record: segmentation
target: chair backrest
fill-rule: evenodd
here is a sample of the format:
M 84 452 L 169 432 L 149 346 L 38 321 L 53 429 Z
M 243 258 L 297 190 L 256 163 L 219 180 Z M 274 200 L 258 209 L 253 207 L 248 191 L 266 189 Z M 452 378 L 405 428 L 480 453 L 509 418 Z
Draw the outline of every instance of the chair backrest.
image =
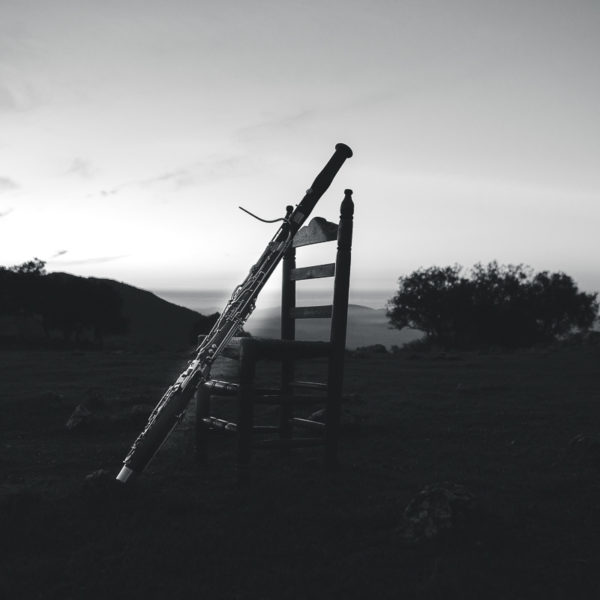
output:
M 318 217 L 313 218 L 307 226 L 301 228 L 295 235 L 292 246 L 283 258 L 281 314 L 281 339 L 294 340 L 296 333 L 295 320 L 305 318 L 331 318 L 330 341 L 334 347 L 334 354 L 343 353 L 345 346 L 349 288 L 354 205 L 352 198 L 352 190 L 345 190 L 345 196 L 340 208 L 340 216 L 339 225 Z M 332 305 L 296 307 L 296 281 L 327 277 L 334 277 Z M 296 249 L 300 247 L 337 240 L 337 252 L 335 262 L 305 267 L 296 268 Z

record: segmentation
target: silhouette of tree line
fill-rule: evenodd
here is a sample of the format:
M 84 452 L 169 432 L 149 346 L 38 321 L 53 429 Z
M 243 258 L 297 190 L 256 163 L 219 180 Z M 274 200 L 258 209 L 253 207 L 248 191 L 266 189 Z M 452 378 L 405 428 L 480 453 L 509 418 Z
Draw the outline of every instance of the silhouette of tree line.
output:
M 597 293 L 580 292 L 572 278 L 561 272 L 535 272 L 525 265 L 499 265 L 495 261 L 486 265 L 476 264 L 465 277 L 461 265 L 421 268 L 406 276 L 400 277 L 398 293 L 388 302 L 387 315 L 392 326 L 399 329 L 406 327 L 422 330 L 430 340 L 445 346 L 460 347 L 496 346 L 509 348 L 526 347 L 551 341 L 574 331 L 585 331 L 592 327 L 598 315 Z
M 46 336 L 50 338 L 54 331 L 60 331 L 65 341 L 81 341 L 85 335 L 91 334 L 95 342 L 102 343 L 104 334 L 127 332 L 127 321 L 121 314 L 122 300 L 118 292 L 105 282 L 61 273 L 46 274 L 44 261 L 35 258 L 20 265 L 9 267 L 0 267 L 0 315 L 17 316 L 40 319 Z

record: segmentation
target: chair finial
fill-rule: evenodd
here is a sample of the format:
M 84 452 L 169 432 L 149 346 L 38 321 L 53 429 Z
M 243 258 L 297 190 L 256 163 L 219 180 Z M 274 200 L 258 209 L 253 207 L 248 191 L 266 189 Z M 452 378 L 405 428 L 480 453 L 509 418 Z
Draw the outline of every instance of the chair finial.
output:
M 352 217 L 354 210 L 354 205 L 352 197 L 353 190 L 349 189 L 345 189 L 344 192 L 345 195 L 340 207 L 341 217 Z

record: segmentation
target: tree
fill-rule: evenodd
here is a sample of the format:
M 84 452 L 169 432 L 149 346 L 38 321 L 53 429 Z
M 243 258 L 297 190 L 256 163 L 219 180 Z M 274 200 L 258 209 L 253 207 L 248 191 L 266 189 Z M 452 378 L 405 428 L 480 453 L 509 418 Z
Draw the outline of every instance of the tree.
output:
M 424 331 L 428 337 L 443 340 L 453 336 L 456 331 L 462 328 L 466 320 L 470 302 L 469 282 L 461 276 L 462 266 L 455 266 L 422 268 L 407 276 L 399 278 L 400 287 L 398 293 L 389 301 L 387 315 L 392 326 L 399 329 L 406 327 Z
M 400 329 L 407 327 L 424 331 L 427 337 L 442 344 L 457 346 L 495 345 L 506 347 L 521 347 L 552 340 L 575 330 L 587 330 L 593 325 L 598 313 L 597 294 L 580 292 L 571 277 L 563 273 L 550 273 L 546 271 L 535 274 L 532 269 L 523 265 L 500 266 L 496 261 L 486 265 L 476 264 L 467 276 L 463 276 L 461 266 L 422 268 L 399 279 L 399 291 L 389 302 L 387 314 L 392 326 Z
M 23 275 L 33 275 L 38 276 L 46 274 L 45 267 L 46 263 L 37 257 L 33 259 L 25 262 L 19 265 L 15 265 L 7 269 L 12 272 Z
M 36 313 L 39 303 L 43 297 L 42 289 L 45 272 L 45 262 L 36 258 L 21 264 L 9 267 L 0 267 L 0 314 L 15 314 L 19 313 L 29 315 Z

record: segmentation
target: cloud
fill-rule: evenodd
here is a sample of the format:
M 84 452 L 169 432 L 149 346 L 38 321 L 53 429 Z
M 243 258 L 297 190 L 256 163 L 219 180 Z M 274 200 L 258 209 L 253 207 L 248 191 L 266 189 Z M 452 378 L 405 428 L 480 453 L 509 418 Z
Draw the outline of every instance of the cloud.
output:
M 4 217 L 11 213 L 15 209 L 11 208 L 8 208 L 8 209 L 1 211 L 0 212 L 0 218 Z
M 292 130 L 305 123 L 316 116 L 318 112 L 316 109 L 306 109 L 275 118 L 266 120 L 260 123 L 240 128 L 235 133 L 236 137 L 243 140 L 252 139 L 263 134 L 265 132 L 269 132 L 275 130 Z
M 70 266 L 90 264 L 97 264 L 114 261 L 123 258 L 127 257 L 129 255 L 117 255 L 113 256 L 107 256 L 84 258 L 85 259 L 65 260 L 67 261 L 59 260 L 60 261 L 53 260 L 49 261 L 58 266 Z M 59 251 L 63 254 L 68 251 Z M 58 256 L 58 254 L 54 256 Z
M 12 81 L 4 81 L 0 82 L 0 113 L 10 113 L 27 111 L 35 108 L 41 105 L 42 101 L 39 93 L 30 83 L 23 79 L 18 79 L 12 78 Z M 0 56 L 2 56 L 2 52 L 0 47 Z
M 16 101 L 13 95 L 9 89 L 5 85 L 0 85 L 0 111 L 5 111 L 5 112 L 18 110 L 18 107 Z
M 145 188 L 166 184 L 172 184 L 178 190 L 192 186 L 199 182 L 205 182 L 239 175 L 239 169 L 247 157 L 234 156 L 224 157 L 211 156 L 205 160 L 192 163 L 177 169 L 165 172 L 155 176 L 143 179 L 127 181 L 112 188 L 106 188 L 85 197 L 93 197 L 97 195 L 104 197 L 116 195 L 125 189 L 137 186 Z
M 3 192 L 14 190 L 19 188 L 19 186 L 16 182 L 9 178 L 4 177 L 0 177 L 0 193 Z
M 193 184 L 193 178 L 188 168 L 182 168 L 177 170 L 164 173 L 160 175 L 147 179 L 139 181 L 139 185 L 145 186 L 149 186 L 166 182 L 173 182 L 177 188 L 187 187 Z
M 71 165 L 65 174 L 69 175 L 73 175 L 88 179 L 92 176 L 93 172 L 91 161 L 78 157 L 73 160 Z

